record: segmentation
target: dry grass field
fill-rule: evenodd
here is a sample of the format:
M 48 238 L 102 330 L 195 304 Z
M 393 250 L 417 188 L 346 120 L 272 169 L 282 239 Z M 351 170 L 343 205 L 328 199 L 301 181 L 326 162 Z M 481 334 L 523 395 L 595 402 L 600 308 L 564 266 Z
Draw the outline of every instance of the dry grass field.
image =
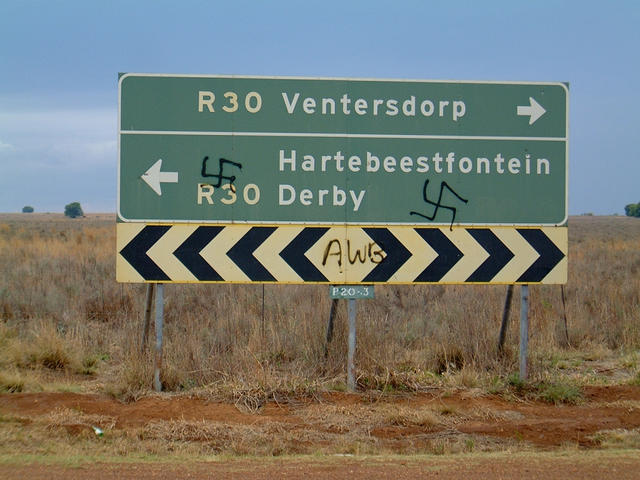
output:
M 0 219 L 0 440 L 0 455 L 65 451 L 73 457 L 96 447 L 92 425 L 111 433 L 110 443 L 99 446 L 99 453 L 118 456 L 137 447 L 139 455 L 203 455 L 209 453 L 272 455 L 299 453 L 448 453 L 564 445 L 640 448 L 640 220 L 626 217 L 572 217 L 569 222 L 569 278 L 563 304 L 560 286 L 530 286 L 530 379 L 525 383 L 518 378 L 518 292 L 516 288 L 505 350 L 499 357 L 496 349 L 506 286 L 376 286 L 376 299 L 358 301 L 356 371 L 359 394 L 346 395 L 346 305 L 340 303 L 334 338 L 325 357 L 325 332 L 331 304 L 326 286 L 230 285 L 167 285 L 165 289 L 165 337 L 162 382 L 165 394 L 159 397 L 152 392 L 153 357 L 151 341 L 144 349 L 141 342 L 146 286 L 115 283 L 115 217 L 107 214 L 71 220 L 55 214 L 1 214 Z M 190 416 L 185 412 L 198 411 L 209 402 L 220 403 L 216 418 Z M 179 403 L 153 407 L 140 402 L 169 398 L 195 401 L 180 410 Z M 130 422 L 111 404 L 140 406 Z M 608 424 L 579 424 L 580 418 L 620 418 Z M 556 404 L 566 408 L 554 424 L 540 421 L 557 416 Z M 166 413 L 154 418 L 145 413 L 155 408 Z M 41 411 L 34 406 L 39 400 L 49 406 Z
M 0 341 L 1 391 L 49 390 L 66 381 L 77 388 L 107 391 L 117 396 L 138 395 L 150 389 L 152 377 L 151 347 L 140 353 L 146 286 L 115 283 L 115 221 L 112 215 L 96 215 L 74 220 L 55 214 L 5 214 L 0 217 Z M 167 285 L 166 291 L 163 387 L 170 392 L 206 387 L 232 391 L 239 389 L 300 393 L 344 388 L 346 348 L 346 305 L 339 305 L 336 333 L 325 360 L 325 332 L 331 303 L 326 286 L 230 285 Z M 358 344 L 356 360 L 358 383 L 362 389 L 417 391 L 440 384 L 489 387 L 506 382 L 517 369 L 518 297 L 516 290 L 504 356 L 495 355 L 506 286 L 427 286 L 376 286 L 376 299 L 358 302 Z M 565 378 L 577 382 L 604 382 L 622 376 L 631 378 L 638 370 L 640 338 L 640 222 L 630 217 L 572 217 L 569 224 L 569 276 L 564 307 L 560 286 L 531 286 L 530 368 L 533 381 Z

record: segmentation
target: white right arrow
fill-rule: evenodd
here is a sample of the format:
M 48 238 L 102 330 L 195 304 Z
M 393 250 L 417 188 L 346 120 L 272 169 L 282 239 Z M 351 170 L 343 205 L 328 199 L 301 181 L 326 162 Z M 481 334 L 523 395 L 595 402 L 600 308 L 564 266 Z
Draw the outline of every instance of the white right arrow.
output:
M 161 187 L 161 183 L 178 183 L 178 172 L 161 172 L 162 159 L 158 159 L 141 177 L 160 197 L 162 194 Z
M 529 97 L 530 105 L 526 106 L 517 106 L 517 116 L 530 116 L 529 124 L 531 125 L 543 115 L 547 111 L 538 103 L 537 103 L 533 97 Z

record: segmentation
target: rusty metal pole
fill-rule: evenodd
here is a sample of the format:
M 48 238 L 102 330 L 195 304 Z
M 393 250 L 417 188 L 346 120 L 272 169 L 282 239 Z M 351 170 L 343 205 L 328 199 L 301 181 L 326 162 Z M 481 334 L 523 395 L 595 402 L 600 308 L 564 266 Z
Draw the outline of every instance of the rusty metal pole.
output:
M 565 334 L 565 340 L 568 347 L 570 347 L 571 346 L 569 338 L 568 329 L 567 315 L 566 308 L 566 303 L 564 285 L 561 285 L 561 293 L 563 309 L 564 326 Z
M 141 355 L 145 350 L 147 345 L 150 327 L 151 309 L 152 309 L 154 294 L 154 283 L 147 284 L 146 299 L 146 304 L 145 313 L 140 351 Z
M 503 353 L 504 346 L 506 335 L 506 333 L 509 321 L 509 317 L 511 306 L 514 286 L 512 284 L 507 286 L 507 292 L 504 306 L 503 311 L 502 320 L 499 335 L 498 346 L 497 350 L 499 355 Z
M 160 379 L 160 373 L 162 365 L 162 354 L 163 332 L 163 318 L 164 296 L 164 285 L 158 282 L 156 294 L 155 315 L 155 323 L 156 339 L 154 363 L 154 377 L 153 384 L 155 392 L 160 392 L 162 389 L 162 385 Z
M 329 345 L 333 339 L 334 327 L 334 321 L 337 311 L 338 299 L 333 299 L 331 305 L 329 318 L 327 326 L 326 334 L 326 338 L 324 351 L 324 355 L 325 361 L 328 357 L 329 349 Z

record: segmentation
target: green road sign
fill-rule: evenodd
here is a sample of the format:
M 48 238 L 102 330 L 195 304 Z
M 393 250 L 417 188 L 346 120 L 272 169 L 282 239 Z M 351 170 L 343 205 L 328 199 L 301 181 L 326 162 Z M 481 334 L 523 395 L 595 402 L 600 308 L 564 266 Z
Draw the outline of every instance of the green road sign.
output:
M 159 75 L 122 74 L 119 83 L 119 173 L 118 215 L 121 222 L 225 224 L 417 225 L 424 226 L 476 225 L 557 226 L 567 222 L 568 126 L 568 90 L 562 83 L 465 82 Z

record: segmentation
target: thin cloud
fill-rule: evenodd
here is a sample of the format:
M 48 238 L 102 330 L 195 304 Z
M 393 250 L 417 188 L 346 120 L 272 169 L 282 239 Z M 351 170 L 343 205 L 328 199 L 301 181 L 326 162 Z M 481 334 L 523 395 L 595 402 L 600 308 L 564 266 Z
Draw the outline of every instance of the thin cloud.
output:
M 86 109 L 67 110 L 25 111 L 0 111 L 0 127 L 5 133 L 5 141 L 15 141 L 7 139 L 41 138 L 46 139 L 58 136 L 100 138 L 110 137 L 115 139 L 117 124 L 117 111 L 113 109 Z
M 46 154 L 52 160 L 61 165 L 71 166 L 77 164 L 85 166 L 104 164 L 105 165 L 111 165 L 115 168 L 117 160 L 117 140 L 108 140 L 106 141 L 70 141 L 53 144 Z
M 24 166 L 55 167 L 76 165 L 80 166 L 101 165 L 117 165 L 117 113 L 115 109 L 81 109 L 66 110 L 22 111 L 0 111 L 0 130 L 4 134 L 0 144 L 0 154 L 3 159 L 18 162 Z
M 0 142 L 0 153 L 2 152 L 6 152 L 15 150 L 15 147 L 11 144 L 4 142 L 1 139 Z

